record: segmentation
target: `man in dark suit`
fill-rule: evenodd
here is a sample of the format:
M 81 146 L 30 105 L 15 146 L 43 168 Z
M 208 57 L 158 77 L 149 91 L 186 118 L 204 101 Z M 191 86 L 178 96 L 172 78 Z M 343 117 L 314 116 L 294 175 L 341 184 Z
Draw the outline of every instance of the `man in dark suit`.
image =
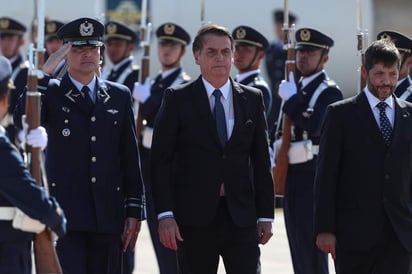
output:
M 365 52 L 365 63 L 362 69 L 362 73 L 367 82 L 366 88 L 358 95 L 336 103 L 329 106 L 322 131 L 315 185 L 315 226 L 316 244 L 324 253 L 330 253 L 335 260 L 336 273 L 343 274 L 409 274 L 412 270 L 412 192 L 412 104 L 392 95 L 397 83 L 401 61 L 399 52 L 391 41 L 379 40 L 372 43 Z
M 112 20 L 106 23 L 105 28 L 105 38 L 106 52 L 109 59 L 113 64 L 113 66 L 107 78 L 107 80 L 126 85 L 132 92 L 134 84 L 138 80 L 139 74 L 139 67 L 134 63 L 134 59 L 132 54 L 138 37 L 136 32 L 124 23 Z
M 257 88 L 261 90 L 264 99 L 265 111 L 268 115 L 272 104 L 272 93 L 270 88 L 260 71 L 260 63 L 265 54 L 265 51 L 268 46 L 268 41 L 263 35 L 253 28 L 246 26 L 238 26 L 231 32 L 235 42 L 234 64 L 238 71 L 238 75 L 235 76 L 235 81 L 239 83 Z
M 322 274 L 328 273 L 328 265 L 327 256 L 321 253 L 315 246 L 313 230 L 313 188 L 321 125 L 327 106 L 343 98 L 342 93 L 334 81 L 330 79 L 324 68 L 329 59 L 329 51 L 334 43 L 333 39 L 320 31 L 308 28 L 303 28 L 296 31 L 296 65 L 301 75 L 297 87 L 294 81 L 293 72 L 289 77 L 289 81 L 283 80 L 279 87 L 279 94 L 284 101 L 283 111 L 293 121 L 292 142 L 310 140 L 311 144 L 309 151 L 303 149 L 299 158 L 290 156 L 285 189 L 284 204 L 284 210 L 285 222 L 294 269 L 295 273 Z M 314 156 L 311 158 L 304 158 L 309 154 Z
M 24 35 L 26 31 L 26 27 L 21 23 L 13 18 L 5 17 L 0 17 L 0 50 L 3 56 L 10 60 L 13 71 L 11 78 L 14 84 L 14 88 L 10 91 L 10 103 L 8 112 L 2 121 L 2 125 L 6 128 L 7 134 L 12 143 L 18 145 L 19 142 L 18 137 L 18 133 L 13 121 L 13 113 L 17 103 L 18 99 L 24 90 L 27 83 L 28 70 L 28 66 L 23 56 L 20 52 L 20 48 L 24 45 Z M 23 140 L 23 134 L 20 134 L 19 138 Z
M 201 76 L 196 80 L 182 86 L 167 89 L 155 123 L 152 147 L 152 187 L 156 210 L 158 214 L 160 240 L 164 246 L 177 251 L 181 273 L 216 274 L 220 255 L 223 259 L 227 273 L 231 274 L 256 273 L 260 251 L 258 245 L 267 243 L 272 235 L 272 223 L 274 216 L 274 192 L 268 151 L 267 130 L 262 94 L 256 89 L 238 84 L 229 77 L 234 47 L 232 36 L 226 28 L 212 24 L 201 26 L 193 43 L 193 52 L 196 64 L 200 66 Z
M 144 200 L 131 95 L 130 91 L 126 86 L 100 79 L 96 74 L 100 60 L 100 48 L 103 44 L 104 25 L 91 18 L 80 18 L 66 24 L 58 30 L 58 35 L 65 44 L 62 49 L 55 53 L 58 57 L 50 56 L 51 63 L 46 62 L 42 68 L 48 74 L 52 73 L 60 59 L 65 57 L 70 69 L 60 80 L 45 76 L 39 83 L 39 89 L 42 93 L 42 122 L 50 135 L 46 155 L 46 169 L 51 192 L 59 201 L 66 212 L 68 220 L 68 234 L 57 242 L 57 250 L 64 273 L 88 274 L 93 273 L 121 273 L 122 252 L 129 246 L 133 251 L 140 229 L 141 221 L 144 217 Z M 17 114 L 22 112 L 20 107 Z
M 152 81 L 148 78 L 143 85 L 138 82 L 134 84 L 133 97 L 140 103 L 139 110 L 144 125 L 141 138 L 142 142 L 139 148 L 141 153 L 141 162 L 142 172 L 144 180 L 147 205 L 147 220 L 154 249 L 159 267 L 160 274 L 173 274 L 178 272 L 176 257 L 176 252 L 165 247 L 161 243 L 159 239 L 158 228 L 158 222 L 153 203 L 150 175 L 150 157 L 153 128 L 157 114 L 161 105 L 164 92 L 168 87 L 173 87 L 187 82 L 191 79 L 182 68 L 182 59 L 191 40 L 189 33 L 180 26 L 174 23 L 169 22 L 160 25 L 156 31 L 156 35 L 158 42 L 158 58 L 161 65 L 161 71 Z
M 55 199 L 51 197 L 40 187 L 36 183 L 30 175 L 19 153 L 5 134 L 5 129 L 0 125 L 0 248 L 0 273 L 11 273 L 32 274 L 32 254 L 31 245 L 34 238 L 33 229 L 30 233 L 25 227 L 17 227 L 13 219 L 16 214 L 17 209 L 23 212 L 33 219 L 39 221 L 52 229 L 59 237 L 63 236 L 66 230 L 66 220 L 63 211 L 59 206 Z M 13 85 L 11 80 L 12 70 L 10 63 L 5 57 L 0 56 L 0 119 L 7 113 L 9 104 L 8 97 Z M 27 143 L 33 147 L 39 147 L 43 148 L 47 142 L 47 137 L 44 128 L 38 128 L 30 131 L 27 137 Z M 41 230 L 44 226 L 40 225 L 37 231 Z
M 398 32 L 392 31 L 382 31 L 377 35 L 377 39 L 387 39 L 393 41 L 393 42 L 399 51 L 401 55 L 401 62 L 399 74 L 399 79 L 394 93 L 398 98 L 412 102 L 412 80 L 409 74 L 412 63 L 412 40 L 408 37 Z

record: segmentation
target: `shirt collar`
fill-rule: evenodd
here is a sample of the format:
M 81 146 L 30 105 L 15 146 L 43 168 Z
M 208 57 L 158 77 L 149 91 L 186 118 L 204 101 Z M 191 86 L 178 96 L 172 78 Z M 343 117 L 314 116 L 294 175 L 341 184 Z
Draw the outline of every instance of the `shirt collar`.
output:
M 0 125 L 0 135 L 5 135 L 6 132 L 4 127 Z
M 173 73 L 181 67 L 176 67 L 178 68 L 175 68 L 167 70 L 161 72 L 162 78 L 163 79 L 167 77 Z
M 230 87 L 230 82 L 228 78 L 227 82 L 224 85 L 218 88 L 213 87 L 206 79 L 202 77 L 202 80 L 207 92 L 208 97 L 212 96 L 212 94 L 215 89 L 219 89 L 221 91 L 224 98 L 225 99 L 227 99 L 229 95 Z
M 240 74 L 239 73 L 236 77 L 236 81 L 238 82 L 241 82 L 242 81 L 248 77 L 253 74 L 260 73 L 260 69 L 255 69 L 257 70 L 253 70 Z
M 118 63 L 113 66 L 112 71 L 117 71 L 121 66 L 127 62 L 132 61 L 133 61 L 133 56 L 130 56 L 122 60 Z
M 325 78 L 328 78 L 328 76 L 325 70 L 322 70 L 318 72 L 307 77 L 301 78 L 300 82 L 302 82 L 302 88 L 309 84 L 312 81 L 321 74 L 325 74 Z
M 370 106 L 372 109 L 376 107 L 378 103 L 382 102 L 369 91 L 368 87 L 365 87 L 364 91 L 370 105 Z M 392 109 L 394 108 L 394 103 L 393 96 L 390 96 L 383 101 Z
M 80 92 L 85 85 L 76 80 L 72 77 L 71 76 L 69 72 L 69 78 L 70 78 L 72 82 Z M 96 91 L 95 90 L 96 84 L 96 76 L 94 76 L 94 77 L 87 85 L 92 92 Z

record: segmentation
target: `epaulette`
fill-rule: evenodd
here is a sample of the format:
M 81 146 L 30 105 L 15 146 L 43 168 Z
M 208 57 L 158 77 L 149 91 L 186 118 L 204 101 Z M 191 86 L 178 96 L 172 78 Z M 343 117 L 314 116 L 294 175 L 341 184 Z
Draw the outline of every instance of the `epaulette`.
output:
M 132 70 L 138 70 L 141 68 L 136 64 L 132 64 L 131 66 Z
M 28 68 L 29 66 L 29 61 L 25 60 L 27 61 L 25 61 L 19 64 L 19 67 L 22 69 Z
M 191 79 L 191 77 L 187 74 L 184 72 L 182 72 L 181 76 L 184 81 L 190 81 Z
M 337 86 L 336 82 L 335 81 L 331 79 L 326 79 L 328 80 L 324 80 L 324 82 L 328 87 Z

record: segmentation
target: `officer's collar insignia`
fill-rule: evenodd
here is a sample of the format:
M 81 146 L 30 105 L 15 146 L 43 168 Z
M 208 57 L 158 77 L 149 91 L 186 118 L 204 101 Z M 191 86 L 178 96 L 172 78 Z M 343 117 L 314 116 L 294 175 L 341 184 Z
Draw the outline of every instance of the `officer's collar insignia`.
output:
M 110 24 L 106 26 L 106 30 L 108 34 L 115 34 L 117 31 L 117 25 L 113 23 L 110 23 Z
M 94 27 L 92 23 L 90 23 L 86 20 L 84 23 L 80 24 L 80 26 L 79 31 L 81 36 L 92 36 L 94 31 Z
M 10 25 L 10 21 L 7 19 L 1 19 L 0 22 L 0 29 L 8 29 L 9 25 Z
M 72 89 L 68 91 L 65 95 L 67 98 L 73 102 L 77 102 L 75 100 L 75 98 L 72 98 L 77 96 L 74 96 L 73 91 L 73 89 Z
M 54 33 L 56 32 L 56 28 L 57 28 L 55 23 L 53 22 L 49 22 L 48 24 L 47 22 L 46 28 L 46 32 L 49 33 Z
M 168 35 L 172 35 L 175 31 L 175 26 L 172 24 L 165 24 L 164 29 L 164 33 Z
M 115 113 L 116 115 L 119 111 L 115 109 L 108 109 L 107 112 L 114 115 Z
M 63 106 L 62 109 L 64 112 L 69 113 L 70 111 L 71 110 L 67 107 Z
M 105 88 L 101 88 L 98 93 L 98 96 L 103 99 L 104 104 L 105 103 L 111 98 L 109 94 L 107 93 Z
M 305 29 L 304 29 L 300 31 L 300 37 L 302 41 L 309 41 L 311 37 L 311 32 L 309 30 Z
M 246 30 L 243 28 L 239 28 L 236 32 L 236 38 L 239 39 L 244 39 L 246 36 Z

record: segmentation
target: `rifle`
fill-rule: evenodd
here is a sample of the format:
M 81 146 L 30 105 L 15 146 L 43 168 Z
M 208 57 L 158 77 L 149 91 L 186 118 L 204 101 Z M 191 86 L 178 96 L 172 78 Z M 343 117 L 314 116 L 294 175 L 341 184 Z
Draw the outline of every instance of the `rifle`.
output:
M 368 44 L 368 32 L 366 29 L 365 32 L 362 28 L 362 23 L 361 4 L 361 0 L 357 0 L 357 48 L 358 54 L 361 58 L 361 66 L 365 65 L 364 64 L 364 55 L 365 53 L 364 46 Z M 361 68 L 358 69 L 359 77 L 359 82 L 358 86 L 360 87 L 360 92 L 363 90 L 366 85 L 366 81 L 367 80 L 362 77 Z
M 44 0 L 37 0 L 37 47 L 35 50 L 33 43 L 30 44 L 29 51 L 28 88 L 26 94 L 26 120 L 28 125 L 28 129 L 34 129 L 40 126 L 40 103 L 41 93 L 37 91 L 38 78 L 44 77 L 41 69 L 44 62 L 44 6 Z M 62 273 L 62 271 L 56 251 L 54 246 L 54 242 L 51 233 L 47 228 L 40 233 L 35 235 L 34 246 L 34 252 L 36 269 L 36 273 Z M 27 152 L 28 165 L 32 175 L 38 185 L 42 185 L 42 172 L 41 163 L 42 151 L 38 148 L 27 146 L 26 150 Z
M 282 141 L 281 146 L 280 144 L 279 152 L 276 157 L 276 163 L 273 172 L 275 188 L 276 194 L 280 196 L 284 196 L 289 161 L 288 152 L 291 140 L 292 120 L 288 115 L 284 114 L 283 116 Z M 295 65 L 295 39 L 294 35 L 295 29 L 294 23 L 291 27 L 289 23 L 288 0 L 285 0 L 284 9 L 284 23 L 283 27 L 284 35 L 284 44 L 287 51 L 287 59 L 285 63 L 285 77 L 288 81 L 289 73 L 291 72 L 295 73 L 296 68 Z M 279 118 L 278 127 L 280 123 L 281 115 Z M 282 109 L 284 102 L 282 102 L 281 109 Z
M 138 81 L 143 85 L 150 72 L 150 43 L 151 27 L 151 23 L 146 23 L 147 8 L 147 4 L 146 0 L 142 0 L 141 25 L 140 27 L 141 45 L 143 48 L 143 55 L 141 61 L 141 67 L 139 75 L 140 80 Z M 142 135 L 143 127 L 144 126 L 143 115 L 138 107 L 137 113 L 138 113 L 136 121 L 136 128 L 137 136 L 139 139 Z

